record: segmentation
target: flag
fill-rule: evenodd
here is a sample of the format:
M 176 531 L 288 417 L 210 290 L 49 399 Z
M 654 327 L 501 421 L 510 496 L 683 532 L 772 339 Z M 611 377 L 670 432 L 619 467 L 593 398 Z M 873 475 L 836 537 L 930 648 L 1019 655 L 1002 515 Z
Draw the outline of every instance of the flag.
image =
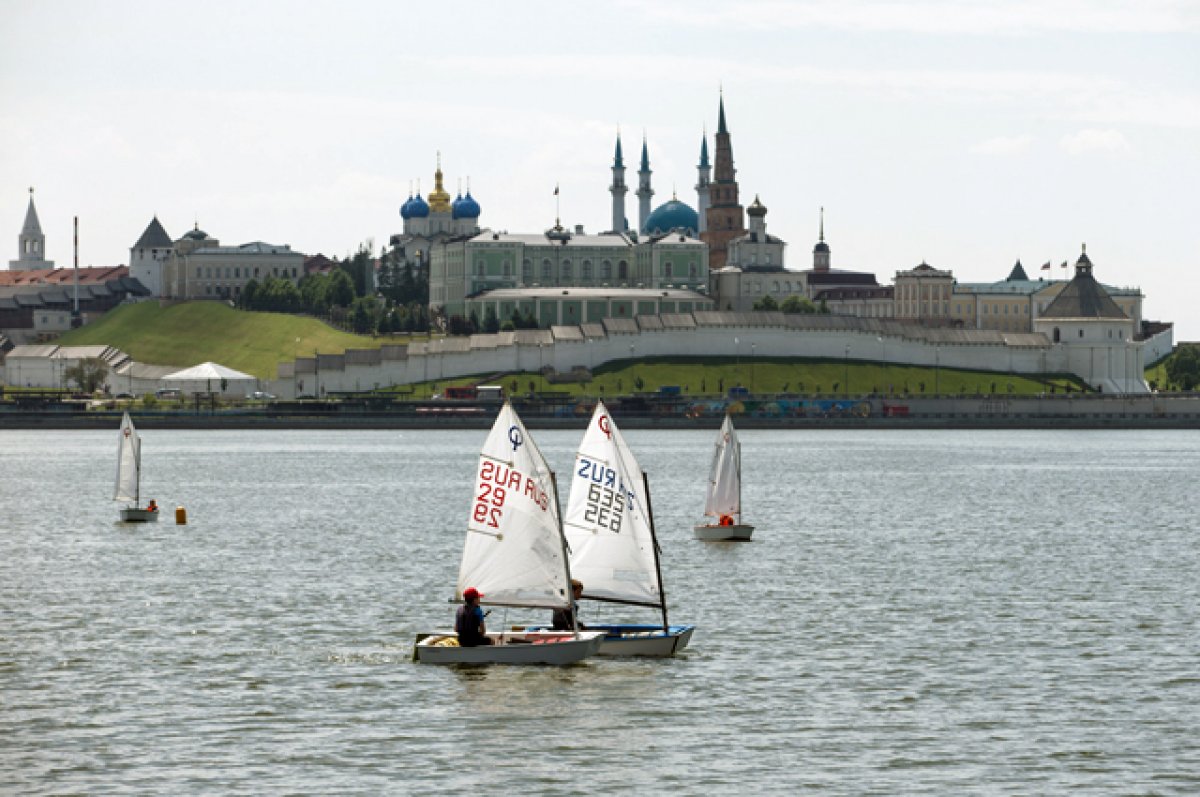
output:
M 1052 266 L 1052 262 L 1051 261 L 1047 261 L 1041 268 L 1043 270 L 1050 270 Z
M 1066 269 L 1068 266 L 1068 261 L 1064 260 L 1061 264 L 1061 268 Z
M 554 196 L 558 196 L 559 194 L 559 187 L 557 183 L 556 184 L 554 191 Z

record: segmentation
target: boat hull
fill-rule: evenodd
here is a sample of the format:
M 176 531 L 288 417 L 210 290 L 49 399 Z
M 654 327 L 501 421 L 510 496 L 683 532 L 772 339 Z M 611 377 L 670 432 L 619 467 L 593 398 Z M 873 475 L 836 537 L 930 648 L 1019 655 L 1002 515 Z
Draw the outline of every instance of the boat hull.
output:
M 724 525 L 710 524 L 694 525 L 694 535 L 696 539 L 704 541 L 750 541 L 754 526 L 746 524 Z
M 577 635 L 569 632 L 535 631 L 488 633 L 496 644 L 473 647 L 458 647 L 455 632 L 446 631 L 418 635 L 413 657 L 416 662 L 431 664 L 496 664 L 517 665 L 540 664 L 561 666 L 575 663 L 598 653 L 604 636 L 601 632 L 581 632 Z
M 159 514 L 158 510 L 152 510 L 141 508 L 125 508 L 120 510 L 120 520 L 123 522 L 157 522 Z
M 664 633 L 662 625 L 636 624 L 589 624 L 586 631 L 599 631 L 605 633 L 597 655 L 617 657 L 671 657 L 688 645 L 695 627 L 690 625 L 670 625 L 668 633 Z M 544 628 L 514 627 L 514 631 L 544 631 Z

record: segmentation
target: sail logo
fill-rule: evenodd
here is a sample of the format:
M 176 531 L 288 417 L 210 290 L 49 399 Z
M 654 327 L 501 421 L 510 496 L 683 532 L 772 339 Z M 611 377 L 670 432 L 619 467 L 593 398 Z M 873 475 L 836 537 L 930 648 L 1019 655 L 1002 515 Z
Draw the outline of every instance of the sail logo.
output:
M 514 452 L 523 444 L 523 438 L 520 430 L 518 426 L 514 425 L 508 429 L 508 437 Z
M 611 439 L 611 424 L 608 416 L 602 414 L 598 419 L 597 424 L 601 432 L 609 439 Z

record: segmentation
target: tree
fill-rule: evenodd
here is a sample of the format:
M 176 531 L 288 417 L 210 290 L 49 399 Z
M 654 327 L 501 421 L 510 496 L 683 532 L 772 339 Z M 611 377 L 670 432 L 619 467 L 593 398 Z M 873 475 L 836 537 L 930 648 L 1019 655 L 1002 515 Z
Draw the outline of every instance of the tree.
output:
M 483 332 L 488 333 L 497 333 L 500 329 L 500 322 L 493 306 L 488 306 L 485 315 L 482 327 Z
M 814 314 L 818 312 L 817 308 L 811 301 L 806 298 L 793 293 L 783 301 L 779 309 L 788 314 Z
M 774 298 L 769 295 L 765 295 L 753 304 L 753 310 L 758 311 L 775 311 L 779 309 L 778 303 Z
M 86 358 L 81 360 L 76 364 L 65 369 L 63 375 L 65 380 L 76 383 L 82 392 L 93 393 L 103 384 L 108 374 L 108 366 L 104 361 L 98 358 Z
M 355 297 L 354 283 L 346 270 L 339 268 L 332 271 L 329 278 L 328 295 L 328 300 L 331 306 L 348 308 L 353 304 Z
M 254 309 L 256 306 L 256 296 L 259 289 L 259 282 L 252 277 L 244 286 L 238 298 L 237 304 L 244 309 Z
M 1175 352 L 1167 361 L 1165 367 L 1167 376 L 1169 381 L 1183 391 L 1190 391 L 1200 383 L 1200 347 L 1180 345 Z

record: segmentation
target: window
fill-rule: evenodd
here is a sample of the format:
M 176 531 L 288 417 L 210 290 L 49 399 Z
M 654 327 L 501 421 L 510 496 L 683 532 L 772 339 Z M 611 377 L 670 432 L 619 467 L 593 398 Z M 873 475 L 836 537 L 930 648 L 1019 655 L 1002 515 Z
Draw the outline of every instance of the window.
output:
M 592 263 L 586 259 L 582 265 L 582 279 L 585 281 L 591 281 L 593 277 Z
M 512 268 L 511 261 L 505 259 L 502 263 L 502 271 L 503 275 L 507 277 L 512 275 Z
M 694 261 L 689 264 L 689 278 L 695 279 L 697 276 L 698 269 L 696 264 Z
M 605 281 L 612 279 L 612 265 L 610 261 L 606 260 L 601 263 L 601 279 Z
M 552 278 L 552 262 L 548 259 L 544 259 L 542 265 L 542 280 L 546 283 L 550 282 Z
M 201 267 L 197 266 L 196 268 L 196 272 L 195 276 L 198 278 L 202 278 L 202 271 Z
M 1078 332 L 1079 339 L 1084 337 L 1084 331 L 1081 327 Z
M 626 261 L 620 261 L 618 264 L 618 279 L 623 280 L 628 279 L 628 267 Z
M 522 281 L 528 283 L 532 281 L 533 277 L 533 268 L 531 260 L 527 259 L 524 259 L 522 265 Z
M 572 264 L 569 259 L 563 259 L 561 267 L 561 279 L 565 282 L 569 282 L 573 279 Z
M 483 276 L 485 272 L 485 264 L 482 259 L 476 261 L 475 268 L 475 272 L 476 276 Z
M 664 265 L 664 277 L 670 279 L 673 275 L 673 262 L 667 261 Z

